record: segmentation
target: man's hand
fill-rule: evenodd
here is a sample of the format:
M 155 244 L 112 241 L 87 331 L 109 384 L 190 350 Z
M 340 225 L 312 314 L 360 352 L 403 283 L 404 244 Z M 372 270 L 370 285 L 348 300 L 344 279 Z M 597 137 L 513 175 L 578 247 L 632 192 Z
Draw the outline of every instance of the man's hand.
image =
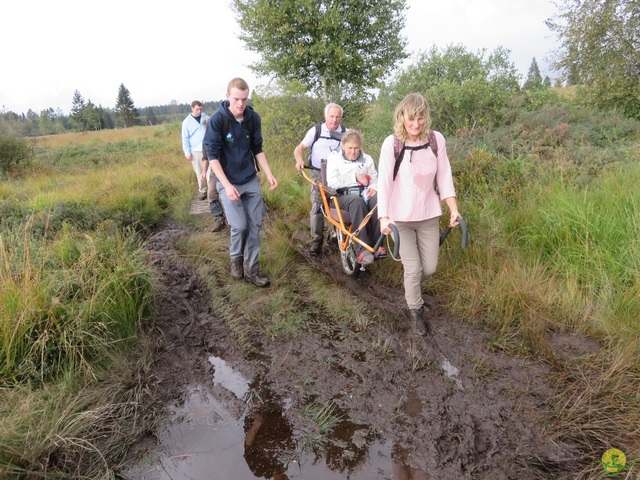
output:
M 268 181 L 270 185 L 269 189 L 270 191 L 275 189 L 277 186 L 278 185 L 277 182 L 276 178 L 272 175 L 268 175 L 267 177 L 267 181 Z
M 240 197 L 239 193 L 235 187 L 231 184 L 227 185 L 229 186 L 225 186 L 225 190 L 227 197 L 230 201 L 239 201 Z

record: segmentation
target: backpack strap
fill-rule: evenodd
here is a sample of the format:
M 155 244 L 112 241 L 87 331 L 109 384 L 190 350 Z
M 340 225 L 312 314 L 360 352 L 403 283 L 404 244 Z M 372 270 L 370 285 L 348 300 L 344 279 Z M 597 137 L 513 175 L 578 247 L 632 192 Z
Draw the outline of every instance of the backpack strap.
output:
M 437 141 L 434 130 L 429 130 L 427 138 L 428 140 L 428 145 L 430 145 L 433 152 L 437 159 L 438 153 L 438 148 Z
M 315 136 L 311 148 L 320 137 L 321 133 L 321 127 L 322 123 L 321 122 L 317 122 L 319 123 L 315 124 Z
M 330 137 L 321 137 L 321 130 L 323 121 L 318 123 L 314 126 L 315 129 L 315 134 L 314 139 L 310 147 L 308 148 L 312 148 L 315 143 L 319 138 L 330 139 L 335 140 L 334 138 Z M 343 125 L 340 125 L 340 129 L 341 133 L 345 133 L 346 129 Z
M 422 145 L 406 147 L 404 142 L 398 138 L 394 133 L 393 137 L 394 143 L 393 142 L 394 156 L 395 160 L 393 174 L 393 180 L 395 181 L 400 165 L 404 157 L 405 150 L 418 150 L 430 147 L 437 159 L 438 151 L 437 140 L 433 130 L 429 130 L 427 137 L 427 143 Z
M 395 181 L 400 165 L 404 156 L 405 149 L 405 145 L 403 141 L 399 139 L 396 135 L 393 135 L 393 140 L 394 158 L 395 160 L 393 174 L 393 180 Z

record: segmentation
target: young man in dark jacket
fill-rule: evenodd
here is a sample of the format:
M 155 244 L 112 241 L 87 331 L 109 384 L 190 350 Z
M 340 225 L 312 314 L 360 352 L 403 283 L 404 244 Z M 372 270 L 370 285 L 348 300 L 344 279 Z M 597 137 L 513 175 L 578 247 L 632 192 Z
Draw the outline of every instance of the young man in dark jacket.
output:
M 258 165 L 265 175 L 271 191 L 277 187 L 277 181 L 271 171 L 262 147 L 261 118 L 247 103 L 249 95 L 249 86 L 242 78 L 235 78 L 229 82 L 226 96 L 227 100 L 223 102 L 207 124 L 203 143 L 209 160 L 203 166 L 204 170 L 210 165 L 218 181 L 218 190 L 230 229 L 230 242 L 231 276 L 236 279 L 243 279 L 260 287 L 267 287 L 271 282 L 260 273 L 259 261 L 260 241 L 260 231 L 265 213 L 265 205 L 258 174 Z

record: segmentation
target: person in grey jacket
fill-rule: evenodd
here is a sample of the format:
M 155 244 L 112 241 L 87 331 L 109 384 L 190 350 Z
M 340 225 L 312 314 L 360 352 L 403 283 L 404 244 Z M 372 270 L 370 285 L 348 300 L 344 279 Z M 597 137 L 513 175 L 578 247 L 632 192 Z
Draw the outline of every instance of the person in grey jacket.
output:
M 198 184 L 199 200 L 205 200 L 207 197 L 207 189 L 206 182 L 202 177 L 202 145 L 205 129 L 206 120 L 210 117 L 202 112 L 202 103 L 198 100 L 194 100 L 191 104 L 192 113 L 185 118 L 182 123 L 182 146 L 185 157 L 192 162 L 192 166 L 196 175 Z

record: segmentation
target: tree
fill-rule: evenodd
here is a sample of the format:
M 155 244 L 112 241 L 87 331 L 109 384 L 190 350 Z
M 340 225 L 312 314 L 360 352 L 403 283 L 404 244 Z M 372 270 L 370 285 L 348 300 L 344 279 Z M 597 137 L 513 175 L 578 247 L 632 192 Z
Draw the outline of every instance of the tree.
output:
M 87 126 L 85 117 L 84 112 L 85 114 L 86 104 L 84 99 L 78 90 L 75 90 L 72 100 L 71 116 L 70 121 L 73 128 L 77 130 L 83 131 L 83 132 L 87 130 Z
M 18 172 L 29 164 L 31 157 L 31 151 L 27 143 L 23 140 L 3 135 L 0 135 L 0 175 L 5 175 L 14 172 Z
M 547 21 L 547 26 L 558 35 L 561 46 L 554 59 L 554 66 L 564 73 L 569 84 L 578 84 L 584 87 L 581 97 L 597 107 L 618 108 L 628 116 L 640 118 L 640 0 L 561 0 L 559 4 L 559 12 L 556 17 Z
M 522 89 L 528 89 L 539 88 L 543 86 L 541 74 L 535 57 L 534 57 L 530 65 L 527 77 Z
M 115 110 L 116 120 L 116 126 L 125 128 L 139 124 L 139 114 L 131 98 L 130 93 L 124 84 L 120 84 Z
M 85 110 L 84 114 L 87 130 L 101 130 L 104 126 L 102 120 L 102 116 L 100 111 L 98 107 L 89 100 L 88 101 Z
M 440 131 L 451 132 L 460 129 L 477 127 L 492 128 L 502 123 L 504 110 L 512 96 L 519 92 L 519 78 L 516 68 L 509 60 L 509 51 L 500 47 L 488 54 L 484 49 L 476 53 L 467 51 L 463 45 L 451 45 L 441 50 L 434 46 L 430 51 L 421 53 L 416 62 L 406 68 L 393 83 L 381 89 L 380 98 L 384 111 L 390 116 L 394 106 L 407 94 L 413 92 L 422 92 L 429 99 L 434 124 Z
M 277 78 L 286 82 L 299 81 L 309 90 L 321 98 L 324 102 L 360 99 L 366 96 L 366 90 L 374 87 L 408 55 L 404 51 L 407 41 L 400 35 L 405 23 L 406 0 L 336 0 L 314 1 L 286 0 L 232 0 L 241 31 L 239 37 L 250 51 L 258 52 L 263 58 L 250 66 L 256 73 Z

